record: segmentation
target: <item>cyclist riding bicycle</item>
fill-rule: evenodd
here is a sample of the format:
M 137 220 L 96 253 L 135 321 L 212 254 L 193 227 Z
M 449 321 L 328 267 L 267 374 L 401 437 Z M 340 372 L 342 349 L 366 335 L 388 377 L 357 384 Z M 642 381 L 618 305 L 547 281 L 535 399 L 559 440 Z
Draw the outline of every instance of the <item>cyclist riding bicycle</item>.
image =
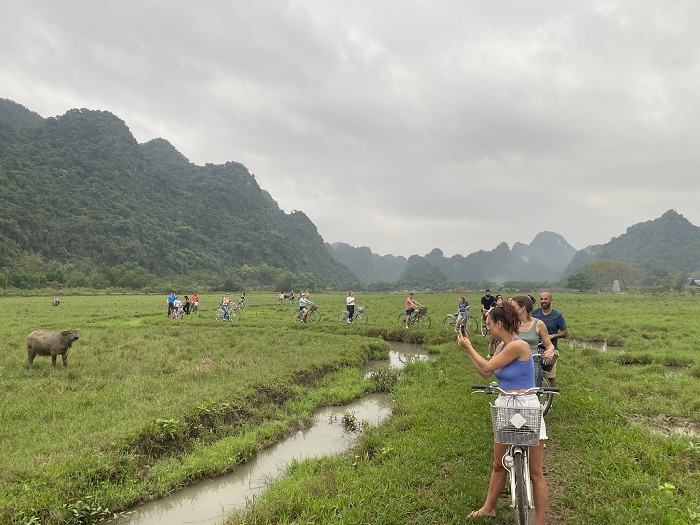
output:
M 455 327 L 455 331 L 459 331 L 459 326 L 462 320 L 468 316 L 470 312 L 470 306 L 468 302 L 464 296 L 460 296 L 459 301 L 458 307 L 458 311 L 454 314 L 456 317 Z
M 302 292 L 299 299 L 299 308 L 302 313 L 302 322 L 306 322 L 306 319 L 309 311 L 308 307 L 312 306 L 316 303 L 311 302 L 309 298 L 309 292 Z
M 413 297 L 414 293 L 410 293 L 406 300 L 405 310 L 406 314 L 406 319 L 405 317 L 406 325 L 406 329 L 410 328 L 409 327 L 409 321 L 411 316 L 415 310 L 415 308 L 417 305 L 420 309 L 423 305 L 417 302 Z

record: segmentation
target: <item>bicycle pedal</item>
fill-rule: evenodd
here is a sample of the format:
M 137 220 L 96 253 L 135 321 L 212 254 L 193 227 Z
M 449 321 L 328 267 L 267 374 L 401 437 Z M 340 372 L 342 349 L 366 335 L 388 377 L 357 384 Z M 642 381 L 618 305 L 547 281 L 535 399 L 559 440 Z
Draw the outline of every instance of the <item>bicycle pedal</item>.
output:
M 500 492 L 500 497 L 505 498 L 510 497 L 511 494 L 510 489 L 506 488 Z

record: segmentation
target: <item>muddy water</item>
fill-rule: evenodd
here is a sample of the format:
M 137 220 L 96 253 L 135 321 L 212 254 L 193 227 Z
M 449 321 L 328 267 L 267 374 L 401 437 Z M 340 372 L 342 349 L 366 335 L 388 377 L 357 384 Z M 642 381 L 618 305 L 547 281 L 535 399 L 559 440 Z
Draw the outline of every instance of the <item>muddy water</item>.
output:
M 316 413 L 312 427 L 300 431 L 283 441 L 266 449 L 230 474 L 213 479 L 204 480 L 161 499 L 141 505 L 116 519 L 100 523 L 104 525 L 144 525 L 165 524 L 172 525 L 199 524 L 212 525 L 221 523 L 232 510 L 244 508 L 247 502 L 264 491 L 268 482 L 281 477 L 292 460 L 336 454 L 347 451 L 355 444 L 360 432 L 348 430 L 343 424 L 343 417 L 350 414 L 360 426 L 377 425 L 391 414 L 391 398 L 385 394 L 373 394 L 343 406 L 325 408 Z M 390 343 L 389 367 L 401 368 L 408 361 L 427 360 L 429 355 L 417 345 L 402 343 Z M 385 360 L 369 364 L 367 370 L 388 366 Z

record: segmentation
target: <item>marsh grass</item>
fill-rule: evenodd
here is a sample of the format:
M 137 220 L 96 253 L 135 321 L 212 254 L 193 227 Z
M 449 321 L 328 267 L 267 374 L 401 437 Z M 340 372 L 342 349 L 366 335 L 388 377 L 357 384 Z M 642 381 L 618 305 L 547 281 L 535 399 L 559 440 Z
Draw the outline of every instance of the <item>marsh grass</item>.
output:
M 52 297 L 0 298 L 4 319 L 1 327 L 0 398 L 0 523 L 87 523 L 137 502 L 168 493 L 199 478 L 224 473 L 311 420 L 313 409 L 328 404 L 340 404 L 369 391 L 391 391 L 395 399 L 394 414 L 379 427 L 367 429 L 351 454 L 293 463 L 288 475 L 261 496 L 251 511 L 230 518 L 233 523 L 460 523 L 483 502 L 492 461 L 491 436 L 486 396 L 472 395 L 469 385 L 482 382 L 437 320 L 455 310 L 459 293 L 415 295 L 434 317 L 431 330 L 395 327 L 405 294 L 357 294 L 370 319 L 366 328 L 337 323 L 337 314 L 344 306 L 345 293 L 311 295 L 324 317 L 318 326 L 292 324 L 293 305 L 277 306 L 276 294 L 248 293 L 248 305 L 239 323 L 216 323 L 213 316 L 220 297 L 202 297 L 200 313 L 177 321 L 167 318 L 165 296 L 64 296 L 59 307 L 50 307 Z M 550 439 L 546 454 L 551 492 L 551 523 L 581 524 L 602 523 L 695 524 L 700 498 L 700 440 L 659 434 L 643 424 L 680 418 L 693 424 L 699 423 L 700 375 L 695 342 L 700 336 L 700 307 L 694 297 L 556 294 L 554 306 L 565 313 L 572 340 L 619 346 L 614 352 L 579 348 L 562 343 L 558 379 L 563 390 L 547 420 Z M 36 357 L 33 371 L 26 370 L 25 336 L 35 328 L 58 330 L 79 327 L 80 338 L 69 352 L 69 367 L 52 369 L 49 358 Z M 421 343 L 438 358 L 430 362 L 408 363 L 400 375 L 386 370 L 364 380 L 360 368 L 369 359 L 387 356 L 385 339 Z M 492 524 L 513 523 L 513 518 L 504 499 Z M 472 335 L 476 347 L 485 352 L 487 341 Z M 475 308 L 481 293 L 466 294 Z
M 225 472 L 311 418 L 311 411 L 320 405 L 342 403 L 376 387 L 374 382 L 363 380 L 358 368 L 370 358 L 386 357 L 387 343 L 353 334 L 339 335 L 317 331 L 292 329 L 287 308 L 282 318 L 274 307 L 248 305 L 246 320 L 238 324 L 215 323 L 213 313 L 219 301 L 202 301 L 200 313 L 178 321 L 167 318 L 165 299 L 146 296 L 65 297 L 59 307 L 50 307 L 50 299 L 38 297 L 0 299 L 6 322 L 1 330 L 4 342 L 0 379 L 3 392 L 0 431 L 0 522 L 79 523 L 150 497 L 164 494 L 199 477 Z M 51 367 L 50 358 L 36 357 L 33 370 L 26 369 L 26 334 L 37 328 L 57 330 L 78 327 L 81 335 L 68 353 L 68 367 Z
M 660 435 L 650 428 L 632 421 L 633 413 L 666 418 L 683 417 L 699 423 L 697 357 L 687 341 L 700 335 L 697 320 L 700 308 L 692 297 L 673 297 L 675 311 L 661 317 L 657 312 L 667 307 L 669 298 L 651 299 L 647 296 L 557 295 L 557 305 L 566 315 L 572 337 L 589 342 L 615 341 L 622 353 L 597 350 L 576 350 L 563 343 L 558 376 L 563 390 L 547 420 L 550 439 L 545 458 L 551 497 L 548 523 L 575 524 L 700 524 L 700 440 L 686 437 Z M 367 431 L 351 455 L 294 463 L 288 476 L 277 482 L 249 510 L 230 517 L 227 523 L 465 523 L 469 512 L 482 506 L 492 460 L 490 423 L 484 396 L 471 395 L 469 385 L 482 382 L 452 342 L 441 344 L 432 339 L 442 357 L 431 362 L 411 364 L 396 387 L 394 415 L 381 427 Z M 486 521 L 497 525 L 515 522 L 506 500 L 500 501 L 498 517 Z M 472 336 L 478 347 L 485 351 L 485 341 Z

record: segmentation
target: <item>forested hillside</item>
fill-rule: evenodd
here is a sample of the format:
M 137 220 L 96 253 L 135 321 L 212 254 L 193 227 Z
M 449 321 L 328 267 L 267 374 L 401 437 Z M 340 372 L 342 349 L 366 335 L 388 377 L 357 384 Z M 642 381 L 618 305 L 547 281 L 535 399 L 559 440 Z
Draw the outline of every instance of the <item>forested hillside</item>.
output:
M 611 260 L 630 263 L 641 269 L 656 272 L 670 272 L 675 271 L 690 273 L 700 270 L 700 228 L 692 224 L 684 217 L 674 210 L 668 210 L 659 218 L 634 225 L 628 228 L 624 234 L 614 238 L 605 244 L 591 246 L 576 253 L 566 271 L 568 275 L 597 260 Z
M 168 278 L 189 275 L 193 285 L 234 288 L 246 285 L 285 289 L 327 286 L 350 286 L 357 282 L 352 273 L 329 254 L 314 224 L 301 211 L 285 214 L 269 194 L 261 189 L 246 167 L 236 162 L 196 167 L 163 138 L 139 145 L 124 122 L 109 112 L 75 109 L 59 117 L 45 119 L 12 101 L 0 100 L 0 271 L 8 286 L 23 288 L 55 283 L 76 286 L 131 286 L 139 288 Z

